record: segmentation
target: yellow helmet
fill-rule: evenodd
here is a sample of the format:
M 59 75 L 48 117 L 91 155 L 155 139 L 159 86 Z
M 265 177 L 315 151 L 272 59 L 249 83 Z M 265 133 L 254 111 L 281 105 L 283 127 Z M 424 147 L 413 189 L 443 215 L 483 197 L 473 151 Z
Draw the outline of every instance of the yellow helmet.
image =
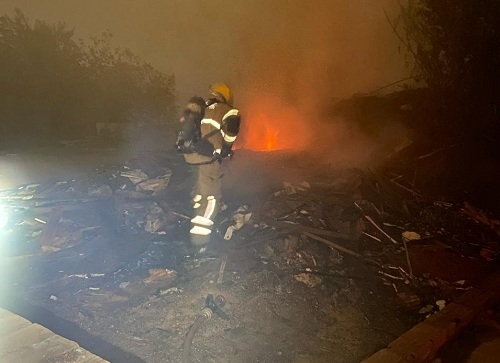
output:
M 232 102 L 232 93 L 231 91 L 227 85 L 222 83 L 218 83 L 211 86 L 210 89 L 211 94 L 215 95 L 215 96 L 219 95 L 223 97 L 226 102 L 231 104 Z

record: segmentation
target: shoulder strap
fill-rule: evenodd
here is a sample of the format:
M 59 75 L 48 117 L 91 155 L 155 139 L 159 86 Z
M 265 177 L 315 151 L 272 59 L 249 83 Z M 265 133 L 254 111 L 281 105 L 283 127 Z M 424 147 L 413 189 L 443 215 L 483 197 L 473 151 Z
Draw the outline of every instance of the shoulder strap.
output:
M 213 130 L 207 134 L 202 137 L 201 139 L 207 139 L 212 136 L 216 134 L 218 133 L 216 132 L 220 132 L 220 129 L 217 129 Z

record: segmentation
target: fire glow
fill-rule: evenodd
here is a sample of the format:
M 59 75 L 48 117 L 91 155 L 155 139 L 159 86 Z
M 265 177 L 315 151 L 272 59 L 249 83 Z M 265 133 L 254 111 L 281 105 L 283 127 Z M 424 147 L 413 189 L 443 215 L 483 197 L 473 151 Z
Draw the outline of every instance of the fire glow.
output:
M 243 116 L 243 127 L 240 147 L 256 151 L 274 151 L 287 149 L 302 150 L 306 147 L 309 141 L 310 131 L 307 127 L 305 118 L 295 109 L 282 104 L 279 100 L 273 100 L 267 97 L 265 100 L 257 99 L 252 100 L 245 108 L 246 112 Z

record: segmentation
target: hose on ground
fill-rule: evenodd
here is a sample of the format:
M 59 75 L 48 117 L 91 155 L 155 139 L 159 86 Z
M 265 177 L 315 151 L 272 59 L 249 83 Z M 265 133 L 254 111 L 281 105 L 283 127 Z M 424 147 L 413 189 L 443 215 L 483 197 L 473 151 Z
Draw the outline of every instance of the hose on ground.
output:
M 206 320 L 212 319 L 213 311 L 209 308 L 204 308 L 196 319 L 193 324 L 190 328 L 184 340 L 181 361 L 183 363 L 189 363 L 191 362 L 190 358 L 190 354 L 191 346 L 193 338 L 196 333 Z

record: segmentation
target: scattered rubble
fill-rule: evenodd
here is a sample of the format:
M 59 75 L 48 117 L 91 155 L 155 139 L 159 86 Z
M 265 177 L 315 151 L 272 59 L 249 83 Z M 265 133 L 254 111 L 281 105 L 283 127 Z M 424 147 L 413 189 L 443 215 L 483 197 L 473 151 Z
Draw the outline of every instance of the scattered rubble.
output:
M 42 255 L 47 259 L 89 259 L 85 246 L 113 240 L 118 244 L 125 238 L 134 241 L 135 255 L 127 260 L 102 262 L 106 270 L 91 269 L 70 273 L 62 271 L 50 281 L 39 285 L 39 289 L 53 288 L 48 298 L 62 309 L 65 301 L 78 302 L 81 307 L 67 303 L 66 310 L 81 323 L 112 313 L 120 314 L 120 309 L 173 302 L 218 290 L 243 304 L 242 290 L 250 300 L 269 293 L 272 299 L 283 299 L 294 291 L 305 291 L 316 299 L 337 307 L 343 303 L 347 306 L 358 303 L 360 290 L 368 276 L 390 295 L 394 306 L 423 319 L 442 309 L 464 290 L 469 289 L 489 265 L 497 261 L 499 248 L 498 220 L 466 203 L 462 205 L 445 201 L 428 200 L 397 176 L 356 169 L 333 170 L 326 165 L 320 174 L 300 183 L 283 182 L 280 189 L 271 191 L 268 198 L 257 205 L 230 206 L 219 214 L 217 240 L 205 255 L 193 254 L 184 244 L 177 228 L 189 224 L 189 212 L 181 204 L 164 196 L 177 194 L 177 186 L 171 182 L 176 176 L 164 161 L 158 163 L 153 156 L 145 163 L 137 158 L 119 167 L 98 169 L 86 179 L 27 185 L 0 193 L 0 202 L 9 215 L 1 233 L 9 233 L 9 248 L 5 257 Z M 165 316 L 158 330 L 175 335 L 178 343 L 189 325 L 172 328 L 167 324 L 177 324 L 175 314 Z M 193 290 L 186 281 L 201 286 Z M 228 309 L 236 309 L 237 305 L 229 303 Z M 238 328 L 225 326 L 228 332 Z M 270 316 L 282 314 L 275 311 Z
M 303 283 L 309 287 L 314 287 L 320 284 L 321 284 L 322 280 L 320 277 L 312 274 L 305 273 L 301 273 L 294 276 L 295 280 L 296 280 Z
M 4 225 L 2 229 L 23 238 L 28 245 L 35 245 L 35 239 L 40 246 L 42 252 L 53 252 L 72 247 L 83 241 L 92 239 L 102 232 L 97 224 L 103 220 L 92 214 L 92 210 L 108 214 L 114 221 L 116 230 L 128 229 L 128 232 L 162 233 L 173 220 L 152 198 L 157 197 L 167 190 L 172 171 L 164 167 L 157 166 L 151 177 L 140 169 L 132 169 L 125 164 L 123 167 L 114 169 L 105 168 L 99 169 L 85 180 L 77 180 L 57 181 L 52 183 L 24 185 L 12 190 L 0 191 L 0 203 L 8 213 L 8 220 L 3 220 Z M 113 211 L 105 211 L 106 203 L 115 207 Z M 17 239 L 16 247 L 22 246 Z M 16 248 L 14 254 L 20 253 Z
M 158 281 L 158 280 L 171 279 L 175 277 L 176 275 L 175 271 L 170 270 L 166 269 L 149 269 L 149 277 L 143 280 L 147 284 Z
M 241 229 L 245 224 L 249 223 L 250 220 L 252 216 L 252 213 L 248 213 L 247 211 L 248 207 L 244 206 L 237 209 L 235 214 L 232 216 L 233 224 L 230 225 L 227 229 L 224 235 L 224 239 L 226 240 L 230 240 L 232 238 L 234 231 L 237 231 Z
M 446 226 L 461 217 L 486 226 L 498 235 L 498 220 L 466 203 L 461 207 L 442 201 L 425 202 L 419 194 L 394 186 L 399 177 L 387 178 L 382 175 L 352 169 L 328 181 L 305 181 L 295 184 L 284 181 L 280 190 L 276 191 L 263 204 L 257 214 L 246 206 L 238 208 L 221 225 L 227 224 L 222 239 L 232 240 L 235 231 L 240 231 L 244 226 L 253 224 L 254 228 L 242 233 L 236 241 L 232 241 L 232 248 L 261 245 L 260 252 L 263 261 L 284 261 L 287 266 L 322 268 L 324 256 L 316 256 L 309 251 L 307 239 L 319 242 L 336 253 L 339 262 L 345 254 L 374 266 L 383 280 L 398 292 L 402 287 L 398 284 L 418 286 L 422 283 L 415 275 L 411 259 L 413 246 L 436 243 L 432 236 L 449 237 L 456 241 L 457 235 Z M 8 210 L 10 219 L 6 228 L 17 231 L 29 246 L 35 246 L 37 240 L 41 252 L 52 253 L 95 238 L 103 232 L 95 218 L 82 217 L 89 211 L 89 205 L 96 203 L 108 203 L 111 207 L 109 214 L 117 232 L 163 234 L 182 217 L 190 218 L 171 209 L 167 211 L 156 198 L 168 189 L 172 170 L 149 161 L 147 171 L 136 167 L 139 163 L 137 159 L 120 168 L 102 168 L 85 180 L 60 181 L 52 184 L 30 184 L 0 193 L 0 201 Z M 489 261 L 496 260 L 496 239 L 491 238 L 479 247 L 477 256 Z M 318 281 L 315 275 L 302 273 L 294 275 L 302 281 Z M 279 235 L 289 236 L 280 242 Z M 406 262 L 403 267 L 401 256 L 402 252 Z M 319 283 L 307 283 L 314 287 Z

